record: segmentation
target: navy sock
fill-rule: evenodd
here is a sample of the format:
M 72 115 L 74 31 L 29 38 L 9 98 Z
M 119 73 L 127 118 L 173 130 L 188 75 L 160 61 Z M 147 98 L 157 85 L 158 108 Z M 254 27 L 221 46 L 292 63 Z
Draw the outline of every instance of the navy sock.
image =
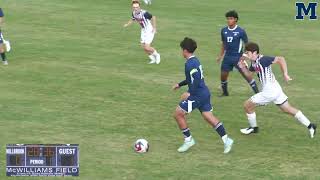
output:
M 6 61 L 6 57 L 5 53 L 1 53 L 1 55 L 2 61 Z
M 249 83 L 255 93 L 258 93 L 259 92 L 258 87 L 255 80 L 253 80 Z
M 215 128 L 215 129 L 220 136 L 221 137 L 225 136 L 226 134 L 225 128 L 224 127 L 222 123 L 220 121 Z
M 188 128 L 184 128 L 186 129 L 182 129 L 182 132 L 184 136 L 184 138 L 187 138 L 191 136 L 190 129 Z
M 227 91 L 228 87 L 227 89 L 228 85 L 228 82 L 226 81 L 221 81 L 221 87 L 223 91 L 224 96 L 225 95 L 228 95 L 228 89 Z

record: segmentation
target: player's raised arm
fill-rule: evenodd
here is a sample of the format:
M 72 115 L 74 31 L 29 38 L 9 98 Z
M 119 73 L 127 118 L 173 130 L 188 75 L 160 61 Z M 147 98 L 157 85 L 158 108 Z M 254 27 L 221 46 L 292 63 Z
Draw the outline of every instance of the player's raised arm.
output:
M 176 90 L 183 86 L 184 86 L 188 84 L 187 80 L 184 80 L 179 83 L 175 84 L 172 88 L 174 90 Z
M 293 79 L 288 75 L 288 71 L 287 64 L 284 57 L 275 57 L 275 61 L 274 59 L 273 64 L 279 64 L 285 80 L 287 82 L 291 81 Z
M 133 23 L 133 20 L 131 18 L 126 24 L 125 23 L 123 27 L 127 27 Z
M 242 72 L 246 77 L 250 77 L 252 78 L 254 70 L 252 66 L 251 65 L 248 69 L 248 65 L 245 59 L 247 58 L 246 54 L 243 54 L 243 55 L 240 59 L 238 63 L 238 65 Z

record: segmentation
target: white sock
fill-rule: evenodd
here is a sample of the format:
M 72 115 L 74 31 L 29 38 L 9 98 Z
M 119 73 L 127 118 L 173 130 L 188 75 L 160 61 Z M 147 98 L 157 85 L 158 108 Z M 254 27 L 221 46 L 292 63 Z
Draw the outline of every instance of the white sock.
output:
M 152 54 L 148 56 L 151 61 L 156 61 L 156 60 L 153 54 Z
M 158 53 L 155 49 L 154 52 L 151 54 L 154 56 L 158 55 Z
M 307 127 L 311 124 L 310 123 L 309 119 L 305 116 L 304 115 L 301 111 L 298 111 L 294 117 L 301 123 Z
M 223 143 L 227 143 L 226 142 L 228 138 L 228 135 L 227 134 L 221 137 L 223 142 Z
M 257 127 L 256 117 L 256 113 L 254 112 L 255 113 L 247 114 L 247 117 L 250 125 L 250 127 Z
M 191 134 L 189 137 L 184 138 L 185 143 L 186 142 L 190 142 L 192 138 Z

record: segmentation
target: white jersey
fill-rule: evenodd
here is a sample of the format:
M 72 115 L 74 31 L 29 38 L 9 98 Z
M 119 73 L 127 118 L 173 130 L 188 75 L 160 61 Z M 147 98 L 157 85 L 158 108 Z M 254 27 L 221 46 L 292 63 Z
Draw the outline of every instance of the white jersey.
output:
M 137 12 L 132 12 L 132 20 L 133 20 L 137 21 L 140 25 L 142 29 L 143 30 L 148 31 L 152 31 L 153 27 L 151 22 L 152 16 L 152 14 L 151 14 L 145 10 L 142 10 L 141 8 L 140 12 L 136 13 Z
M 271 65 L 273 62 L 275 58 L 276 57 L 271 57 L 267 56 L 259 55 L 258 59 L 254 62 L 251 65 L 249 69 L 251 71 L 252 71 L 256 72 L 258 76 L 261 83 L 263 89 L 267 84 L 268 86 L 277 83 L 277 81 L 275 78 L 274 74 L 273 74 Z
M 248 70 L 256 72 L 258 76 L 262 86 L 262 91 L 258 93 L 251 97 L 251 101 L 256 104 L 259 105 L 265 105 L 270 103 L 271 102 L 275 103 L 273 104 L 281 105 L 286 102 L 288 98 L 275 78 L 274 74 L 273 74 L 271 66 L 273 62 L 275 59 L 275 57 L 271 57 L 267 56 L 259 55 L 258 59 L 254 62 L 253 62 Z

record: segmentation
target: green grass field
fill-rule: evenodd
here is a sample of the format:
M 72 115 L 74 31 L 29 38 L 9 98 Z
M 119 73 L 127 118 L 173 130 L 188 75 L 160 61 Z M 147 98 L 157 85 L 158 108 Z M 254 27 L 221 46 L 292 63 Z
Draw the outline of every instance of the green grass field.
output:
M 158 33 L 153 44 L 162 55 L 161 65 L 147 65 L 148 59 L 139 46 L 140 30 L 137 24 L 126 29 L 121 27 L 130 17 L 130 0 L 88 0 L 0 0 L 0 4 L 6 16 L 3 33 L 11 42 L 13 50 L 8 56 L 9 66 L 0 66 L 0 145 L 0 179 L 5 179 L 5 145 L 9 143 L 80 143 L 80 175 L 77 179 L 91 180 L 118 179 L 268 179 L 320 179 L 319 152 L 320 145 L 319 137 L 310 140 L 307 130 L 294 119 L 280 112 L 276 106 L 271 105 L 257 109 L 258 123 L 261 129 L 259 134 L 251 136 L 242 136 L 238 130 L 248 125 L 242 106 L 243 102 L 252 95 L 251 89 L 236 71 L 232 72 L 229 82 L 231 97 L 219 99 L 220 67 L 215 61 L 220 45 L 220 30 L 225 24 L 224 14 L 227 10 L 236 9 L 240 15 L 239 25 L 245 28 L 250 40 L 260 43 L 263 55 L 285 55 L 289 68 L 289 74 L 295 79 L 288 85 L 284 83 L 278 67 L 274 68 L 278 80 L 289 97 L 292 104 L 302 109 L 309 118 L 319 124 L 320 113 L 319 108 L 320 95 L 319 91 L 320 21 L 295 21 L 295 1 L 262 0 L 258 1 L 240 0 L 189 0 L 185 1 L 171 0 L 154 0 L 153 5 L 145 8 L 158 18 Z M 181 133 L 172 117 L 173 112 L 184 89 L 177 92 L 171 92 L 171 85 L 184 79 L 184 60 L 180 54 L 179 43 L 186 35 L 198 41 L 198 55 L 204 67 L 206 82 L 213 93 L 214 114 L 223 121 L 228 132 L 235 140 L 234 150 L 228 155 L 223 154 L 223 144 L 218 136 L 196 111 L 188 117 L 190 129 L 198 144 L 185 154 L 179 154 L 176 150 L 181 144 L 183 140 Z M 133 153 L 132 145 L 136 138 L 146 138 L 151 145 L 150 153 L 142 154 Z M 46 179 L 29 177 L 16 179 Z

